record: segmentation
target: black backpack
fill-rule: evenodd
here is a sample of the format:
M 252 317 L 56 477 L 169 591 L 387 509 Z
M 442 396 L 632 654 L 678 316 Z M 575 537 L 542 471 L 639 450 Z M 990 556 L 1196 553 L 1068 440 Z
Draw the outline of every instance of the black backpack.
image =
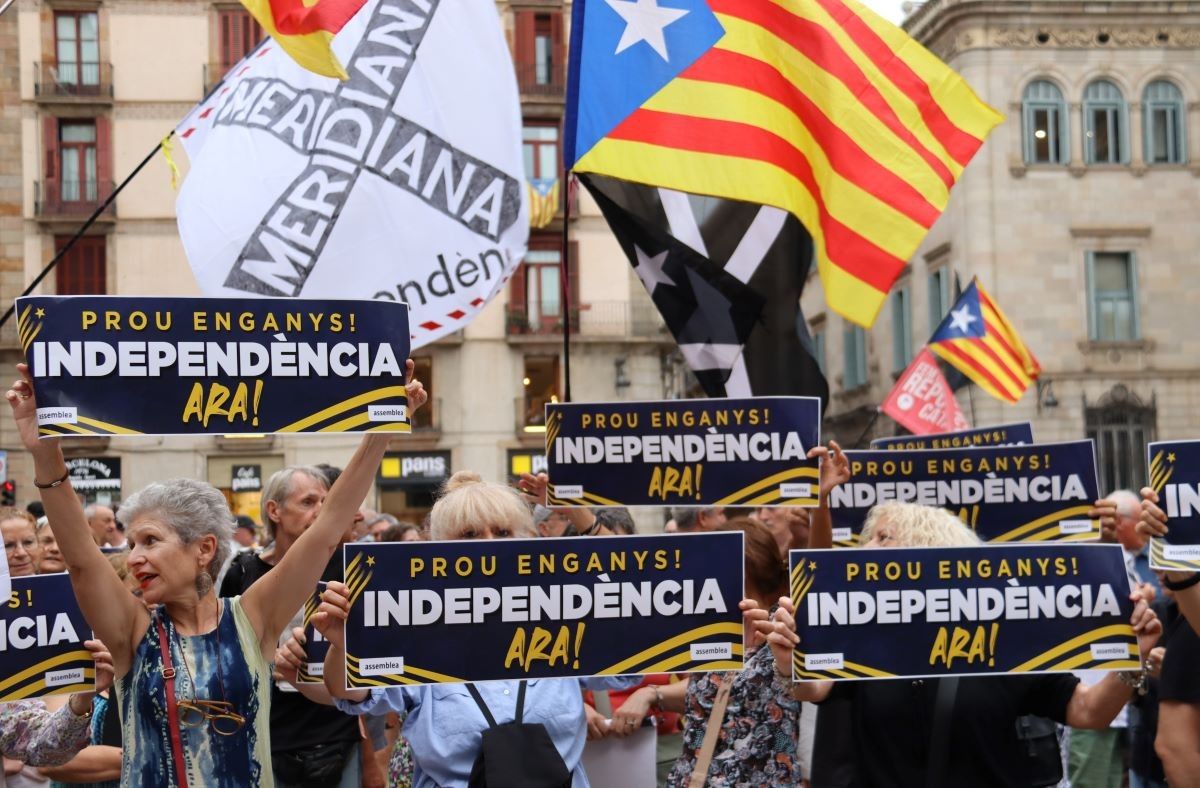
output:
M 474 762 L 468 784 L 469 788 L 571 788 L 572 776 L 543 724 L 523 722 L 526 681 L 521 681 L 519 685 L 515 718 L 512 722 L 498 724 L 476 688 L 471 684 L 465 685 L 490 725 L 482 734 L 482 746 Z

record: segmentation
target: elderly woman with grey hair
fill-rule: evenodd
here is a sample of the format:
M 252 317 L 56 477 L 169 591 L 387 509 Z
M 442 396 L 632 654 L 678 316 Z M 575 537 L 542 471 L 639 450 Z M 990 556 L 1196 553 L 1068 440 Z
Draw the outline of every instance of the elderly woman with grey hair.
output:
M 113 654 L 123 729 L 122 786 L 271 786 L 269 665 L 278 634 L 305 602 L 369 488 L 390 438 L 389 434 L 367 434 L 337 484 L 332 488 L 314 524 L 300 537 L 278 564 L 240 597 L 220 600 L 213 591 L 215 578 L 229 552 L 233 520 L 223 495 L 210 485 L 185 479 L 150 485 L 127 500 L 121 511 L 131 548 L 127 564 L 142 593 L 142 601 L 132 596 L 93 542 L 85 515 L 72 488 L 58 439 L 39 440 L 36 403 L 28 366 L 19 364 L 20 377 L 6 394 L 22 443 L 33 457 L 35 477 L 85 619 Z M 413 363 L 407 362 L 407 398 L 413 411 L 428 398 L 420 382 L 412 380 Z

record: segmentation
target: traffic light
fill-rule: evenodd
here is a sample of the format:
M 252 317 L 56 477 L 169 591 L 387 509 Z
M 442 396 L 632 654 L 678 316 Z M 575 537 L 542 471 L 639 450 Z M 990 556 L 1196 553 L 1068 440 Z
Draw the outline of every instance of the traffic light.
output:
M 16 505 L 16 485 L 15 481 L 10 479 L 4 481 L 0 487 L 0 505 L 12 507 Z

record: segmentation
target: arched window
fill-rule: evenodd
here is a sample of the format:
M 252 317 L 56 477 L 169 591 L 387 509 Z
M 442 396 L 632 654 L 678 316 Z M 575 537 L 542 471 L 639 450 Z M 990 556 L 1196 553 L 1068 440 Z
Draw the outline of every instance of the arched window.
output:
M 1069 158 L 1068 129 L 1066 107 L 1061 90 L 1054 84 L 1046 80 L 1035 80 L 1026 87 L 1023 97 L 1023 144 L 1025 162 L 1031 164 L 1066 164 Z
M 1157 80 L 1148 85 L 1143 95 L 1143 104 L 1145 143 L 1144 157 L 1147 164 L 1180 164 L 1185 162 L 1186 140 L 1186 131 L 1184 105 L 1181 91 L 1177 86 L 1167 80 Z
M 1084 91 L 1083 98 L 1085 161 L 1090 164 L 1118 164 L 1128 162 L 1127 108 L 1120 89 L 1108 80 L 1097 80 L 1088 85 Z

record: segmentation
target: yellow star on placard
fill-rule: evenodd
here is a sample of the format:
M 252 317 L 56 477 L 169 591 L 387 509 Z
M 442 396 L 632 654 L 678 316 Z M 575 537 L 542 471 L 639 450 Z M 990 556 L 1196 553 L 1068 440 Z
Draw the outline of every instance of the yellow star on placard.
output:
M 373 567 L 375 564 L 375 556 L 367 556 L 366 562 L 369 567 Z
M 809 568 L 811 571 L 815 571 L 817 569 L 817 565 L 814 561 L 810 561 L 809 564 Z
M 35 310 L 35 317 L 40 318 L 44 318 L 45 314 L 45 309 L 40 307 Z
M 1172 452 L 1167 455 L 1168 462 L 1173 463 L 1176 461 L 1176 456 L 1174 452 Z

